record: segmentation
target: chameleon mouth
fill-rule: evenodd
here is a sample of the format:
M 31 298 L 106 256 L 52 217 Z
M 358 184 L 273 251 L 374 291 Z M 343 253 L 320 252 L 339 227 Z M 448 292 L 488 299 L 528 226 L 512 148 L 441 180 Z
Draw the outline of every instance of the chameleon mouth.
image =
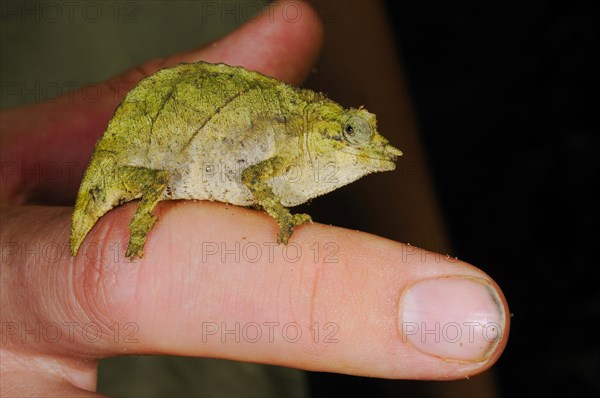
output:
M 378 165 L 377 170 L 380 171 L 390 171 L 396 169 L 396 161 L 398 156 L 402 156 L 403 153 L 401 151 L 390 145 L 386 145 L 382 151 L 378 151 L 374 154 L 379 156 L 371 156 L 363 154 L 359 154 L 344 150 L 342 152 L 358 157 L 358 158 L 367 159 Z
M 385 146 L 384 151 L 384 163 L 387 163 L 390 167 L 391 168 L 385 170 L 394 170 L 396 167 L 396 162 L 398 157 L 403 155 L 403 152 L 396 148 L 389 144 Z
M 378 169 L 382 171 L 388 171 L 395 170 L 396 166 L 396 162 L 388 159 L 381 159 L 382 167 Z

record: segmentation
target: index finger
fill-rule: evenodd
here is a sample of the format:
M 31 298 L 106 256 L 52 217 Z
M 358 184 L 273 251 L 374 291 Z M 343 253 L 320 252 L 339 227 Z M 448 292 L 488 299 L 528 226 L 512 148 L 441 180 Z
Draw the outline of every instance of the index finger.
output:
M 458 260 L 363 233 L 315 224 L 300 227 L 287 247 L 273 242 L 276 227 L 266 214 L 216 203 L 164 202 L 156 209 L 161 219 L 148 239 L 145 258 L 132 265 L 124 256 L 127 239 L 126 226 L 135 209 L 130 203 L 106 214 L 87 239 L 76 259 L 69 257 L 66 234 L 59 232 L 69 224 L 68 213 L 59 209 L 41 209 L 31 224 L 12 229 L 9 218 L 3 241 L 14 243 L 15 250 L 3 264 L 2 286 L 10 306 L 2 312 L 16 327 L 44 329 L 47 322 L 64 331 L 56 341 L 36 341 L 15 331 L 9 336 L 10 346 L 67 356 L 105 357 L 110 355 L 159 353 L 192 356 L 206 356 L 287 366 L 305 369 L 387 378 L 456 379 L 474 375 L 493 365 L 507 342 L 509 320 L 506 302 L 498 286 L 481 270 Z M 24 243 L 37 250 L 25 267 L 10 266 L 27 253 L 19 252 Z M 47 247 L 64 249 L 55 256 L 44 256 Z M 53 225 L 50 235 L 43 225 Z

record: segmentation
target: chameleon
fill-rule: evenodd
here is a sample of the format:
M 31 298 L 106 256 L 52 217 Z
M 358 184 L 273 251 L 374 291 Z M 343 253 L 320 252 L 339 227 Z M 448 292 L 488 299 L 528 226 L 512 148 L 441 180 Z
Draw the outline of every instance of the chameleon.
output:
M 143 79 L 128 93 L 111 118 L 103 135 L 97 143 L 79 188 L 71 223 L 70 252 L 75 257 L 86 235 L 103 215 L 121 204 L 139 199 L 138 207 L 129 225 L 130 235 L 126 256 L 132 259 L 142 256 L 147 235 L 156 223 L 157 217 L 153 211 L 158 202 L 165 200 L 208 200 L 261 209 L 276 220 L 279 228 L 277 242 L 287 244 L 295 227 L 312 220 L 308 214 L 292 214 L 288 209 L 352 182 L 372 172 L 394 170 L 396 159 L 403 154 L 377 132 L 376 116 L 363 108 L 344 108 L 321 93 L 293 86 L 243 67 L 197 62 L 162 69 Z

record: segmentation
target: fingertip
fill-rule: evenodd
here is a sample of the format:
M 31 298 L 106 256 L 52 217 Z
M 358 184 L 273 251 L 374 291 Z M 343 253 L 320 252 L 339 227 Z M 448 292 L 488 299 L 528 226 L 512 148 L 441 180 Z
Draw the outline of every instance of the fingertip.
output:
M 323 40 L 323 29 L 322 24 L 315 10 L 307 3 L 303 1 L 279 1 L 271 4 L 261 11 L 258 16 L 227 36 L 200 49 L 189 52 L 185 57 L 191 62 L 201 60 L 214 63 L 218 62 L 245 67 L 293 84 L 298 84 L 303 81 L 311 70 L 318 56 Z
M 399 320 L 402 338 L 423 354 L 437 357 L 443 360 L 467 363 L 487 363 L 503 338 L 505 327 L 505 316 L 502 302 L 494 288 L 484 279 L 458 276 L 444 277 L 421 280 L 405 289 L 400 302 Z
M 478 375 L 494 365 L 501 355 L 507 343 L 510 325 L 510 315 L 506 299 L 498 285 L 483 271 L 454 257 L 437 254 L 405 244 L 398 244 L 398 257 L 405 268 L 404 281 L 399 289 L 398 308 L 398 338 L 408 361 L 417 364 L 409 369 L 409 377 L 417 379 L 453 380 Z

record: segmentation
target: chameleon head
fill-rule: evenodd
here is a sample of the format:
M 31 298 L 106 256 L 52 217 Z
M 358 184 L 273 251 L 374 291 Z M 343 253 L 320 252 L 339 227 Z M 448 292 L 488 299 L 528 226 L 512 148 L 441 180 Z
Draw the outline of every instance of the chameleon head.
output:
M 383 171 L 394 170 L 397 157 L 402 155 L 401 151 L 390 145 L 388 141 L 377 132 L 376 117 L 365 109 L 345 109 L 333 102 L 326 102 L 308 111 L 306 123 L 307 130 L 304 137 L 303 161 L 299 162 L 302 168 L 301 176 L 296 179 L 293 173 L 280 177 L 287 182 L 281 185 L 278 180 L 274 187 L 276 191 L 285 191 L 285 206 L 292 206 L 302 203 L 311 198 L 327 193 L 352 182 L 370 173 Z
M 402 155 L 402 152 L 394 147 L 382 136 L 377 131 L 376 116 L 363 108 L 346 110 L 340 121 L 341 133 L 341 140 L 337 139 L 344 146 L 336 149 L 340 152 L 337 157 L 345 164 L 354 165 L 367 173 L 372 172 L 394 170 L 397 157 Z
M 332 182 L 337 182 L 338 186 L 332 186 L 331 190 L 351 182 L 369 173 L 383 171 L 394 170 L 397 157 L 402 155 L 401 151 L 392 146 L 384 137 L 377 132 L 376 116 L 363 108 L 355 109 L 343 109 L 335 105 L 333 106 L 326 106 L 319 109 L 320 115 L 315 118 L 308 134 L 308 150 L 312 162 L 321 166 L 330 165 L 335 169 L 334 177 Z

